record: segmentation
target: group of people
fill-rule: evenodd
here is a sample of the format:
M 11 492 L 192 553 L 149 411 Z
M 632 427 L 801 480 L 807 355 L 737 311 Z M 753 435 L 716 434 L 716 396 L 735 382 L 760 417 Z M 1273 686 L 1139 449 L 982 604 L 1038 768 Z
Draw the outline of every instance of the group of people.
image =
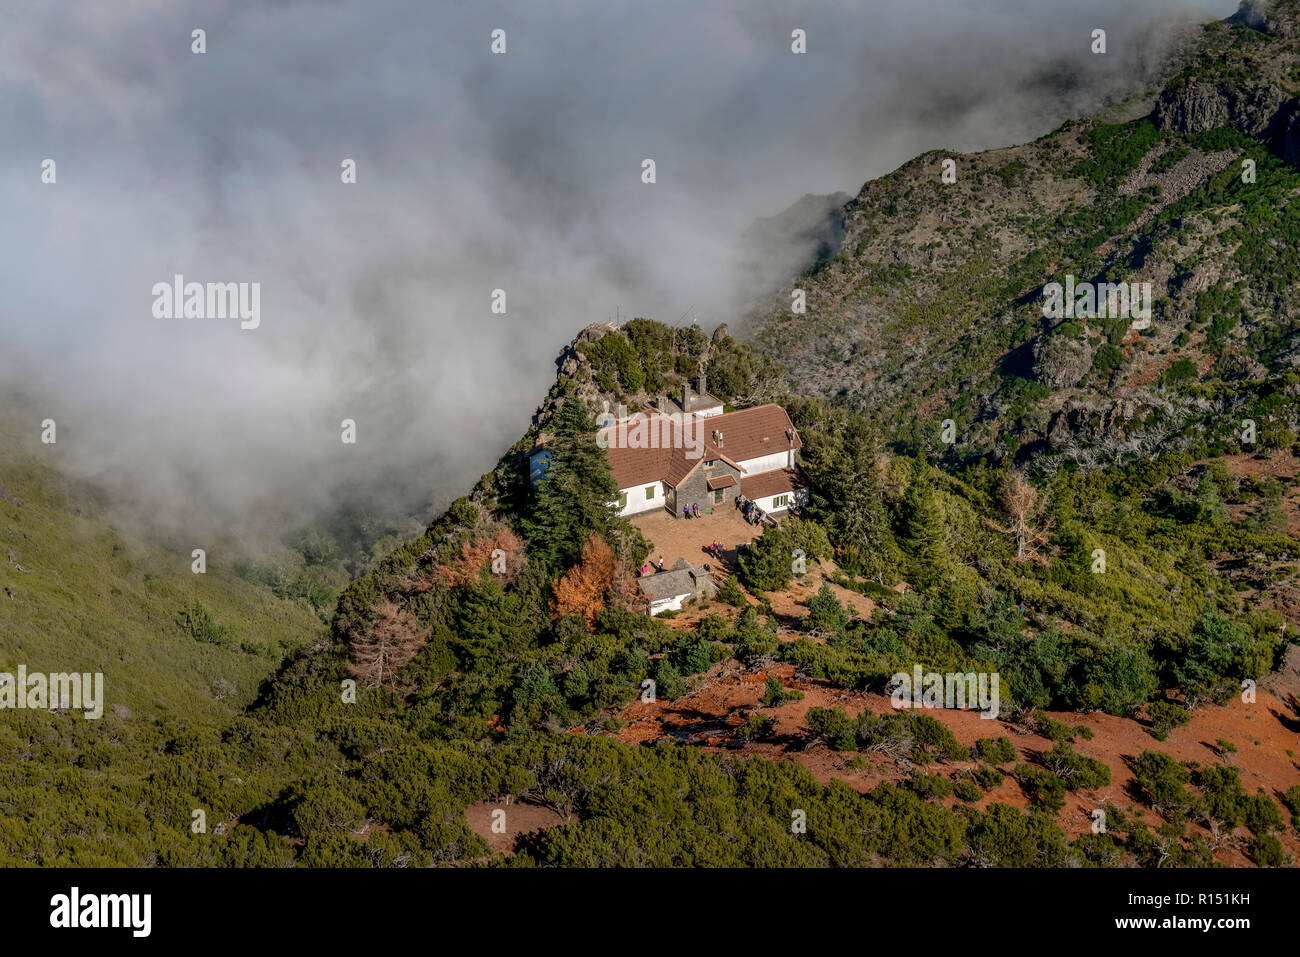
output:
M 653 566 L 647 562 L 642 564 L 641 575 L 644 576 L 648 575 L 653 571 L 664 571 L 664 560 L 661 556 L 658 560 L 657 565 Z
M 683 505 L 683 518 L 696 518 L 700 517 L 700 512 L 698 504 L 691 504 L 687 505 Z
M 762 510 L 752 502 L 746 502 L 744 513 L 747 522 L 756 526 L 761 525 L 763 518 L 763 514 Z
M 715 541 L 703 546 L 703 549 L 710 554 L 713 558 L 721 559 L 724 551 L 724 545 L 720 542 Z

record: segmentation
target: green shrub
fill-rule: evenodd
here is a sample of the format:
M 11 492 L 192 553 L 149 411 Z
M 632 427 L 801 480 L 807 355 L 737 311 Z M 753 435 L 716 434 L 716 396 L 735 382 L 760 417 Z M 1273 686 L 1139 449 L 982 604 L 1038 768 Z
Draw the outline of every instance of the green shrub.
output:
M 789 701 L 802 699 L 805 695 L 798 690 L 786 689 L 774 675 L 769 675 L 766 680 L 765 689 L 761 702 L 764 706 L 774 707 Z
M 1260 834 L 1250 839 L 1247 845 L 1247 851 L 1251 859 L 1260 867 L 1279 867 L 1285 863 L 1286 856 L 1282 845 L 1278 838 L 1270 834 Z
M 1028 764 L 1020 763 L 1014 769 L 1015 776 L 1032 804 L 1054 814 L 1065 806 L 1065 796 L 1068 789 L 1066 782 L 1049 770 L 1034 767 Z
M 939 799 L 949 796 L 952 792 L 952 785 L 948 778 L 942 775 L 917 773 L 912 776 L 908 783 L 909 788 L 922 798 L 932 798 Z
M 760 714 L 751 714 L 745 723 L 738 728 L 736 732 L 738 738 L 746 741 L 768 737 L 772 733 L 774 726 L 773 716 Z
M 993 790 L 1002 784 L 1005 778 L 1004 773 L 997 768 L 987 765 L 982 765 L 974 770 L 974 776 L 979 785 L 986 790 Z
M 980 799 L 983 794 L 979 786 L 969 781 L 960 781 L 953 785 L 954 794 L 961 800 L 967 802 L 973 802 Z
M 1158 740 L 1162 741 L 1166 740 L 1171 730 L 1176 727 L 1183 727 L 1190 722 L 1191 715 L 1185 707 L 1173 702 L 1161 700 L 1152 703 L 1147 707 L 1148 715 L 1152 723 L 1152 734 Z
M 994 765 L 1003 764 L 1016 760 L 1019 756 L 1016 748 L 1009 738 L 1004 736 L 994 739 L 978 739 L 975 744 L 975 756 L 980 760 Z
M 735 577 L 728 575 L 723 580 L 718 589 L 717 594 L 718 599 L 737 608 L 743 608 L 748 606 L 744 593 Z

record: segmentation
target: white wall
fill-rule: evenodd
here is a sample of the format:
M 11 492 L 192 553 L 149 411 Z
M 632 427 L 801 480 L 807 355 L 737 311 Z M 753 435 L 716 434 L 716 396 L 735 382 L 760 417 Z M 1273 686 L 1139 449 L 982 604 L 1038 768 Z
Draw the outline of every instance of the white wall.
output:
M 788 450 L 741 461 L 739 463 L 745 470 L 744 475 L 751 475 L 793 467 L 794 450 Z M 726 453 L 725 444 L 721 452 Z
M 660 481 L 619 490 L 627 496 L 627 503 L 620 511 L 620 515 L 626 516 L 666 507 L 664 484 Z M 651 497 L 646 496 L 645 491 L 647 487 L 652 487 L 654 493 Z
M 763 498 L 756 499 L 755 503 L 763 512 L 779 514 L 788 508 L 790 503 L 801 506 L 807 504 L 809 492 L 805 489 L 798 489 L 788 493 L 781 493 Z M 789 503 L 778 510 L 774 505 L 774 500 L 782 494 L 789 495 Z
M 655 601 L 650 604 L 650 615 L 654 616 L 669 610 L 681 610 L 683 601 L 689 597 L 689 593 L 680 595 Z

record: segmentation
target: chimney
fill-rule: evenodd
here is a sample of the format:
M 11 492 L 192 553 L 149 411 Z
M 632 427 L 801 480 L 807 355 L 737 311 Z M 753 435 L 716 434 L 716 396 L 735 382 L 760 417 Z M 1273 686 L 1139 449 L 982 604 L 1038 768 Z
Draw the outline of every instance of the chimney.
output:
M 706 376 L 702 370 L 698 378 L 698 385 L 697 389 L 699 394 L 703 395 L 707 394 L 706 381 Z
M 723 448 L 724 442 L 724 436 L 722 430 L 713 430 L 712 434 L 713 438 L 713 444 L 719 449 Z
M 681 404 L 683 412 L 687 411 L 690 394 L 690 387 L 689 382 L 683 382 L 682 389 L 682 399 Z

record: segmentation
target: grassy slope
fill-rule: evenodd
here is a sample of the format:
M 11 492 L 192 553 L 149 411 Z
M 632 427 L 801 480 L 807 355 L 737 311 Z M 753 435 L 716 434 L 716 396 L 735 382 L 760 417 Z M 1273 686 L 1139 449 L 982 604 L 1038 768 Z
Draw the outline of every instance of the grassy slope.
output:
M 70 483 L 40 458 L 41 451 L 19 450 L 10 429 L 0 444 L 0 670 L 13 671 L 21 663 L 31 671 L 103 671 L 107 706 L 124 705 L 138 717 L 167 716 L 214 722 L 229 716 L 253 698 L 259 685 L 277 665 L 280 651 L 301 644 L 323 629 L 307 604 L 276 598 L 263 589 L 210 567 L 206 575 L 191 573 L 189 553 L 173 554 L 125 535 L 106 522 L 90 491 Z M 198 641 L 176 624 L 178 612 L 197 600 L 227 632 L 219 643 Z

